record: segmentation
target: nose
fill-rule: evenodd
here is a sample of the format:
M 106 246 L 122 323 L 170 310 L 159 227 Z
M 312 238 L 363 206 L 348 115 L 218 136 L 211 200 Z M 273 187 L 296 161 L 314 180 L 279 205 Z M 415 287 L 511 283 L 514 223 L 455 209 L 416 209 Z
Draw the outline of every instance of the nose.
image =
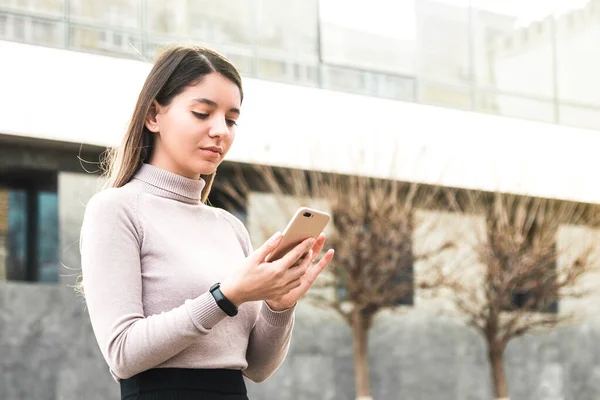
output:
M 220 116 L 215 116 L 212 120 L 210 125 L 209 134 L 210 137 L 219 137 L 223 138 L 229 135 L 229 129 L 225 118 Z

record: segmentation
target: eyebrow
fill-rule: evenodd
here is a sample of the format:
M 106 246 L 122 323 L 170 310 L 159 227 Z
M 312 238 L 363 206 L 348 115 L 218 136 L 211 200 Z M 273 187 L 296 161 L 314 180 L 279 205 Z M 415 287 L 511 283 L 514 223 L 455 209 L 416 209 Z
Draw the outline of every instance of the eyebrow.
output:
M 192 101 L 196 103 L 201 103 L 214 107 L 218 107 L 218 104 L 214 101 L 209 99 L 203 98 L 196 98 L 192 100 Z M 240 110 L 237 108 L 232 108 L 228 111 L 234 113 L 235 113 L 239 115 L 240 114 Z

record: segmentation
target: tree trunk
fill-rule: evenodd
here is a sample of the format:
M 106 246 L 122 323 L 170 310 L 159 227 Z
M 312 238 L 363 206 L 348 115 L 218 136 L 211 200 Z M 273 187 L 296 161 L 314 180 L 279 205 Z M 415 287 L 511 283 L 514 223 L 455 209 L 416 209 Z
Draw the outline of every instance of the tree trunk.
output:
M 494 395 L 495 400 L 509 400 L 508 389 L 506 378 L 504 363 L 504 351 L 505 347 L 503 343 L 489 343 L 489 357 Z
M 354 348 L 355 387 L 357 400 L 372 400 L 371 394 L 369 369 L 368 350 L 368 333 L 370 322 L 370 317 L 360 310 L 355 310 L 352 315 L 353 342 Z

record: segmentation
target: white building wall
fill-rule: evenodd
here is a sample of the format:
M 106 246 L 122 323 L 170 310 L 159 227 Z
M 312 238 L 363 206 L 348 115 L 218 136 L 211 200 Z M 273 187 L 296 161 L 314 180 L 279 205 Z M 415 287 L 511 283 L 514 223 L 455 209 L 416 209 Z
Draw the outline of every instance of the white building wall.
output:
M 600 166 L 597 150 L 600 146 L 600 135 L 594 131 L 402 102 L 245 78 L 245 99 L 235 144 L 228 156 L 229 160 L 390 178 L 472 189 L 494 190 L 588 202 L 600 202 L 600 185 L 593 184 Z M 0 133 L 107 146 L 118 145 L 125 130 L 137 96 L 150 67 L 148 63 L 0 41 Z

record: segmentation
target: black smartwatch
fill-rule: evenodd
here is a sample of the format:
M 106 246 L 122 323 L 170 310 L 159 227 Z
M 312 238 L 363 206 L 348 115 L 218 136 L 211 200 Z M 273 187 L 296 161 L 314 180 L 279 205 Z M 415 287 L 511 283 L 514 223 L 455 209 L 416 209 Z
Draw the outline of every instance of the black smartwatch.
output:
M 215 283 L 209 290 L 215 300 L 217 304 L 225 313 L 231 317 L 235 316 L 238 312 L 238 308 L 226 297 L 224 295 L 220 289 L 220 283 Z

